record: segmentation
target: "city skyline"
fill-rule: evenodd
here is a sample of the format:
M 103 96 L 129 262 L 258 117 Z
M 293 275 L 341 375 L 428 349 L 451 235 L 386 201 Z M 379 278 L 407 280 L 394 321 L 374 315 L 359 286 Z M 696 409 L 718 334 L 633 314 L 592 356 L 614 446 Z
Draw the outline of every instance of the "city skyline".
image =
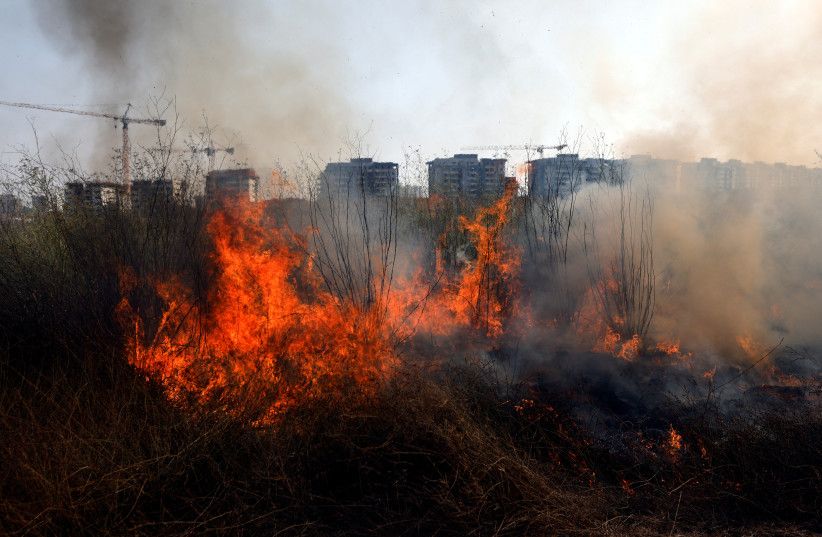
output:
M 248 1 L 233 10 L 223 4 L 113 4 L 81 22 L 66 13 L 71 1 L 51 1 L 38 4 L 11 1 L 3 4 L 0 28 L 7 42 L 0 55 L 10 74 L 0 82 L 0 98 L 58 105 L 94 105 L 84 109 L 120 112 L 128 101 L 141 109 L 152 94 L 173 97 L 188 128 L 194 128 L 204 111 L 223 141 L 237 142 L 239 156 L 255 167 L 271 166 L 279 159 L 288 167 L 306 153 L 325 161 L 339 160 L 351 141 L 362 140 L 363 155 L 401 163 L 404 151 L 419 149 L 427 158 L 458 153 L 462 144 L 553 143 L 566 131 L 572 140 L 581 129 L 583 149 L 604 141 L 617 157 L 641 153 L 685 160 L 706 156 L 812 165 L 818 162 L 814 144 L 822 133 L 812 118 L 820 103 L 812 90 L 818 83 L 815 40 L 822 16 L 813 2 L 731 3 L 690 2 L 687 7 L 623 2 L 609 5 L 525 2 L 514 5 L 492 2 L 446 7 L 419 1 L 391 7 L 377 3 L 340 6 L 323 2 L 273 5 Z M 119 133 L 108 123 L 50 113 L 34 113 L 0 109 L 2 159 L 8 162 L 18 144 L 34 145 L 29 119 L 35 123 L 43 151 L 54 156 L 58 147 L 78 153 L 89 167 L 97 167 L 118 143 Z M 114 40 L 107 29 L 126 30 Z

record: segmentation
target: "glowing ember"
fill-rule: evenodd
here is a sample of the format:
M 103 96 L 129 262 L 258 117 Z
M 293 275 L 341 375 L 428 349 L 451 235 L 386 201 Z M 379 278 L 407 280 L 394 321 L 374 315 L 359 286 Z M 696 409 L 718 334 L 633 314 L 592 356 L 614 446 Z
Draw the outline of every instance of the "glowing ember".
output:
M 709 460 L 709 455 L 708 451 L 703 442 L 701 439 L 698 439 L 698 444 L 700 453 L 700 457 L 704 460 Z

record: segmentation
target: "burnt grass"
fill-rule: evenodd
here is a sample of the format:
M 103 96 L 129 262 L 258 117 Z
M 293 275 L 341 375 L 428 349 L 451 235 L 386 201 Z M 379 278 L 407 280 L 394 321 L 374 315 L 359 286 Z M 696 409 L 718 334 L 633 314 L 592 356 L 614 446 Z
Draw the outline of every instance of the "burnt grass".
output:
M 162 388 L 128 365 L 122 353 L 123 335 L 114 314 L 119 297 L 117 269 L 125 263 L 138 274 L 182 273 L 205 286 L 202 257 L 207 248 L 197 212 L 178 207 L 160 232 L 135 215 L 50 216 L 42 221 L 5 223 L 0 248 L 0 532 L 12 535 L 178 535 L 182 534 L 279 535 L 809 535 L 822 531 L 822 417 L 817 406 L 800 398 L 777 407 L 725 413 L 708 400 L 670 401 L 652 409 L 621 411 L 604 389 L 574 395 L 546 381 L 500 385 L 490 360 L 452 363 L 433 368 L 407 363 L 373 390 L 344 389 L 291 409 L 274 425 L 255 425 L 255 405 L 231 414 L 216 409 L 170 402 Z M 583 396 L 590 405 L 615 407 L 605 428 L 577 412 Z M 681 435 L 681 448 L 672 451 L 667 444 L 671 426 Z

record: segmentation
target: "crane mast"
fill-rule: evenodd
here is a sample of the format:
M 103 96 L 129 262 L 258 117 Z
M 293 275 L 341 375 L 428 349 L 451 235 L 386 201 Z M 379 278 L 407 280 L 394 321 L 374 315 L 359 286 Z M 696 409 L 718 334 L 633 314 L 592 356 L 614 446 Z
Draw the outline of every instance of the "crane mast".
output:
M 122 149 L 121 153 L 123 176 L 123 182 L 126 186 L 127 191 L 129 192 L 132 180 L 130 165 L 130 145 L 127 116 L 132 104 L 129 103 L 121 119 L 122 125 Z
M 213 145 L 199 150 L 205 153 L 208 158 L 209 164 L 209 171 L 211 171 L 215 168 L 216 154 L 219 152 L 224 152 L 229 155 L 233 155 L 235 151 L 233 147 L 222 148 L 214 147 Z
M 121 154 L 123 175 L 122 180 L 127 192 L 130 191 L 131 183 L 130 148 L 130 142 L 128 128 L 130 123 L 142 124 L 160 126 L 166 126 L 166 120 L 162 119 L 153 119 L 131 118 L 127 116 L 132 105 L 128 104 L 125 111 L 122 115 L 109 114 L 36 104 L 5 101 L 0 101 L 0 105 L 11 107 L 67 113 L 77 115 L 112 119 L 120 122 L 122 126 L 122 156 Z

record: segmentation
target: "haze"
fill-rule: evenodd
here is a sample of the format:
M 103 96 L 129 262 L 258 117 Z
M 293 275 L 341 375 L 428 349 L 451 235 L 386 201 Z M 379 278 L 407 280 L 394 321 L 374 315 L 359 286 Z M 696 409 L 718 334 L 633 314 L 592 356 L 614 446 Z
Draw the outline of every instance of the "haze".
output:
M 218 142 L 237 144 L 250 165 L 266 167 L 279 160 L 289 167 L 308 154 L 321 160 L 333 159 L 349 138 L 364 134 L 366 154 L 398 162 L 410 147 L 427 157 L 453 152 L 468 144 L 550 143 L 564 130 L 585 133 L 583 142 L 602 134 L 618 156 L 640 153 L 687 160 L 708 156 L 812 165 L 818 162 L 822 68 L 822 11 L 816 2 L 707 2 L 672 3 L 592 2 L 417 2 L 96 2 L 89 0 L 53 0 L 41 2 L 7 1 L 0 4 L 0 61 L 6 70 L 0 82 L 1 100 L 63 105 L 93 105 L 94 110 L 117 112 L 129 101 L 140 109 L 151 96 L 174 97 L 188 128 L 196 129 L 204 112 L 218 131 Z M 0 144 L 5 162 L 18 144 L 33 145 L 32 120 L 45 151 L 76 150 L 92 168 L 120 142 L 113 123 L 59 114 L 0 108 Z

